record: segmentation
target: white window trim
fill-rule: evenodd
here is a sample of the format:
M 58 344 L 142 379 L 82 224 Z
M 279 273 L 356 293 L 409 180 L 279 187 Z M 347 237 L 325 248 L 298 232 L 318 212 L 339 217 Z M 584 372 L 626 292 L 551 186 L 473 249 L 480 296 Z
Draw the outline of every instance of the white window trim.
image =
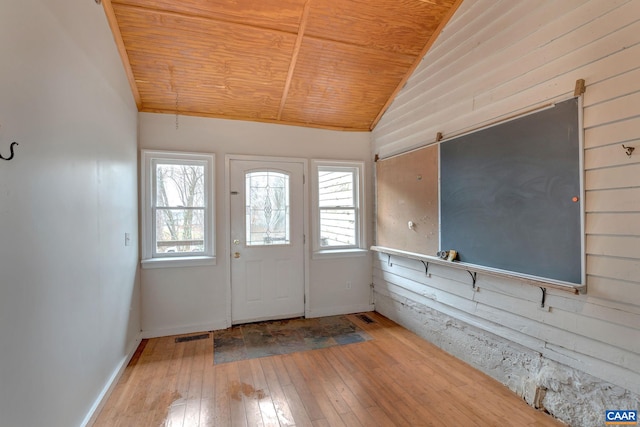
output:
M 314 159 L 312 162 L 311 180 L 312 200 L 311 212 L 312 222 L 312 259 L 365 256 L 368 252 L 366 244 L 365 223 L 366 214 L 365 209 L 366 203 L 364 187 L 365 163 L 362 161 L 343 161 Z M 320 245 L 320 220 L 318 180 L 318 171 L 320 167 L 356 168 L 357 172 L 356 197 L 357 243 L 355 246 L 345 247 L 323 248 Z
M 215 248 L 215 164 L 215 153 L 201 153 L 166 151 L 147 150 L 141 150 L 140 171 L 141 235 L 141 266 L 145 269 L 153 268 L 186 267 L 208 265 L 216 265 Z M 151 217 L 153 210 L 153 196 L 152 167 L 153 161 L 158 159 L 188 161 L 192 160 L 203 161 L 207 164 L 206 180 L 208 187 L 205 195 L 208 212 L 205 223 L 207 240 L 205 247 L 204 255 L 196 256 L 181 256 L 153 257 L 153 221 Z

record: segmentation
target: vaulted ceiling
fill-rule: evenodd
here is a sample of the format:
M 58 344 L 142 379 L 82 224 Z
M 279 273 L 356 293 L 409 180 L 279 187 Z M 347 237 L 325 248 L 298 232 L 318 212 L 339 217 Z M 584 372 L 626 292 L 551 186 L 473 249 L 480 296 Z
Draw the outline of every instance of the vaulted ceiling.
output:
M 102 0 L 103 5 L 122 58 L 139 111 L 203 116 L 346 130 L 372 130 L 462 0 Z

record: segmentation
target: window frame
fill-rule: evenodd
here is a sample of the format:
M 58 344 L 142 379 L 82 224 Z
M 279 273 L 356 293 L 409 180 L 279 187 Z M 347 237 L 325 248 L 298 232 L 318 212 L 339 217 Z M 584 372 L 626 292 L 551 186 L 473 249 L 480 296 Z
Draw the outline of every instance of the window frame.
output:
M 141 264 L 143 268 L 183 267 L 216 264 L 215 249 L 215 153 L 203 153 L 151 150 L 141 150 L 140 167 L 140 191 L 142 236 L 141 241 Z M 156 185 L 156 165 L 159 161 L 163 163 L 176 164 L 201 164 L 205 166 L 204 177 L 204 241 L 204 250 L 196 255 L 177 253 L 165 254 L 156 252 L 154 218 L 156 208 L 154 204 Z
M 312 177 L 311 181 L 312 189 L 312 258 L 325 258 L 349 256 L 363 256 L 369 252 L 366 248 L 365 221 L 365 198 L 364 183 L 365 163 L 362 161 L 353 161 L 319 160 L 312 160 Z M 354 209 L 356 225 L 355 228 L 355 244 L 342 246 L 324 247 L 320 245 L 320 213 L 323 208 L 320 207 L 319 194 L 319 172 L 323 170 L 353 170 L 354 174 L 354 207 L 349 209 Z

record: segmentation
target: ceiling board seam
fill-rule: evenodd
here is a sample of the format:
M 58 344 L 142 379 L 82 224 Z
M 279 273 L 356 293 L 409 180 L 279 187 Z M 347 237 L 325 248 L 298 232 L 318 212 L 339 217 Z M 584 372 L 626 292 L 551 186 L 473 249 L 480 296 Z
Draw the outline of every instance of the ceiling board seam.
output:
M 286 103 L 293 76 L 295 70 L 307 23 L 310 8 L 311 0 L 307 0 L 304 7 L 293 52 L 283 92 L 277 117 L 280 121 Z
M 121 59 L 138 111 L 142 111 L 142 102 L 139 90 L 134 76 L 133 71 L 123 39 L 111 1 L 111 0 L 102 1 L 103 8 Z
M 399 83 L 396 88 L 383 106 L 378 114 L 371 124 L 370 129 L 372 131 L 380 120 L 395 98 L 405 85 L 408 80 L 442 32 L 444 28 L 453 16 L 461 4 L 463 0 L 456 0 L 433 33 L 412 65 L 407 71 L 403 79 Z
M 264 30 L 288 34 L 296 34 L 296 30 L 289 31 L 288 30 L 255 24 L 248 24 L 238 20 L 233 20 L 195 14 L 184 12 L 171 11 L 150 7 L 114 2 L 124 9 L 129 9 L 148 12 L 168 16 L 203 21 L 209 23 L 221 23 L 237 25 L 246 28 L 257 30 Z

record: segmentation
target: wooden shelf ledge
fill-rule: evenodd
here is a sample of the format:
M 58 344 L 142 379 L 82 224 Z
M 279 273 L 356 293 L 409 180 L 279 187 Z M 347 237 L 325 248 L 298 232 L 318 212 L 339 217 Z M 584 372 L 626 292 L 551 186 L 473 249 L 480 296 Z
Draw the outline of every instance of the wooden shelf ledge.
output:
M 496 277 L 508 278 L 517 280 L 530 285 L 546 289 L 548 288 L 576 294 L 586 293 L 586 285 L 582 284 L 581 285 L 547 279 L 543 279 L 532 276 L 482 266 L 456 261 L 448 261 L 437 257 L 395 249 L 379 246 L 371 246 L 371 250 L 377 252 L 386 254 L 392 256 L 397 256 L 449 267 L 466 271 L 485 274 Z

